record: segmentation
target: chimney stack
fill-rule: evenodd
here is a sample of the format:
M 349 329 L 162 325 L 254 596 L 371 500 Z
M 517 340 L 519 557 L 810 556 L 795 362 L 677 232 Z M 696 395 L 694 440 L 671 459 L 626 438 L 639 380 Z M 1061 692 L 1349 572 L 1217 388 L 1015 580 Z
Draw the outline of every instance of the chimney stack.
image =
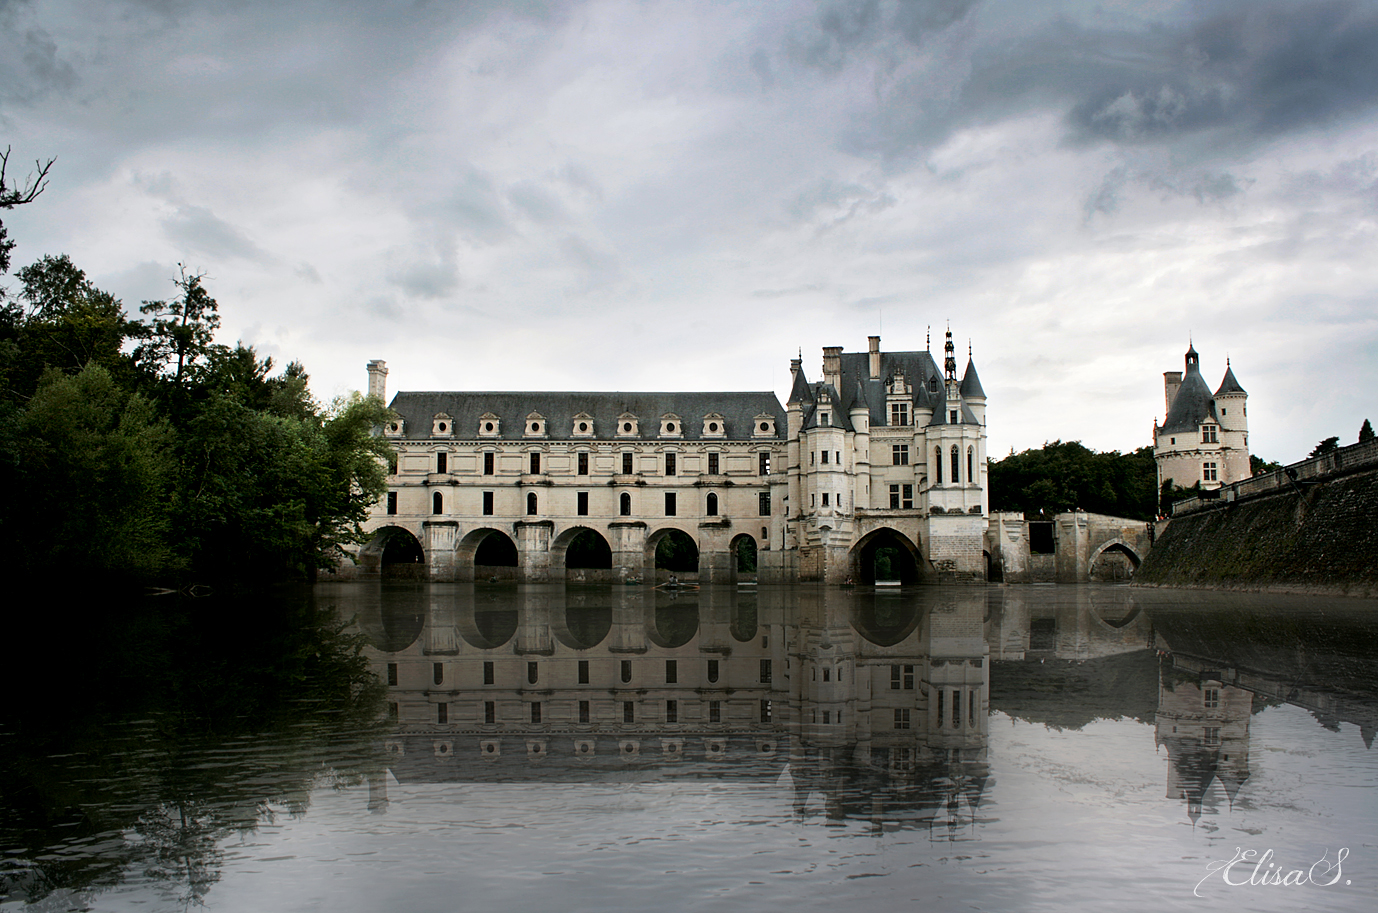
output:
M 369 377 L 368 395 L 386 402 L 386 377 L 388 373 L 385 361 L 381 360 L 368 361 L 367 369 Z
M 878 380 L 880 377 L 881 359 L 880 346 L 880 335 L 869 336 L 869 375 L 871 380 Z

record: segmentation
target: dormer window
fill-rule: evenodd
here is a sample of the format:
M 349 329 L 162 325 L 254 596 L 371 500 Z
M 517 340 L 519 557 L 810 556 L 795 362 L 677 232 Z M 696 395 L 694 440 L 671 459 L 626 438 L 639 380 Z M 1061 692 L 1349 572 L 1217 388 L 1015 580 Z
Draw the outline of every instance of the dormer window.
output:
M 388 438 L 399 438 L 404 435 L 405 423 L 401 418 L 389 422 L 384 425 L 384 436 Z
M 1218 426 L 1213 424 L 1203 424 L 1201 427 L 1201 439 L 1202 443 L 1218 443 Z
M 571 432 L 573 437 L 592 437 L 594 434 L 594 421 L 592 416 L 585 412 L 581 412 L 573 417 Z
M 759 438 L 775 436 L 775 419 L 773 415 L 763 413 L 756 416 L 753 421 L 753 437 Z
M 616 432 L 616 436 L 621 437 L 636 437 L 639 433 L 639 421 L 636 415 L 628 412 L 625 412 L 617 418 Z
M 453 437 L 453 422 L 450 416 L 444 413 L 434 415 L 433 422 L 432 436 L 439 437 Z
M 702 437 L 707 438 L 724 438 L 726 435 L 726 423 L 724 417 L 718 413 L 710 413 L 704 417 L 703 422 Z
M 499 436 L 500 428 L 500 421 L 498 416 L 490 412 L 488 412 L 479 418 L 478 433 L 480 438 L 495 438 Z
M 890 405 L 890 426 L 905 426 L 909 425 L 909 403 L 905 402 L 892 402 Z
M 529 437 L 546 437 L 546 420 L 544 416 L 534 411 L 528 415 L 524 421 L 524 436 Z
M 831 416 L 829 412 L 824 411 L 819 413 L 819 424 L 826 427 L 831 425 Z
M 683 436 L 683 425 L 679 417 L 674 414 L 666 414 L 662 416 L 660 424 L 660 436 L 678 438 Z

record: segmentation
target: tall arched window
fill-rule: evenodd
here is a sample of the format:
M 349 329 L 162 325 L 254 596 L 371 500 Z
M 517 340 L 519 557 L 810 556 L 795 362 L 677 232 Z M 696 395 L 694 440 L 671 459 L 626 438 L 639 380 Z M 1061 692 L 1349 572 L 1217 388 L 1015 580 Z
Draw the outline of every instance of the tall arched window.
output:
M 951 470 L 952 475 L 951 478 L 952 483 L 957 484 L 960 480 L 959 476 L 960 456 L 957 445 L 953 445 L 950 450 Z
M 619 502 L 620 504 L 620 516 L 630 516 L 632 511 L 631 508 L 631 494 L 623 492 L 620 496 Z
M 935 448 L 935 484 L 943 484 L 943 456 L 941 448 Z
M 441 492 L 435 492 L 433 495 L 433 513 L 438 515 L 443 513 L 443 497 Z
M 974 465 L 974 448 L 968 446 L 967 455 L 967 478 L 969 484 L 973 482 L 975 478 Z
M 718 496 L 714 493 L 708 493 L 706 501 L 706 514 L 709 516 L 718 516 Z
M 536 493 L 532 492 L 527 494 L 526 505 L 526 511 L 528 516 L 535 516 L 538 512 L 538 502 Z

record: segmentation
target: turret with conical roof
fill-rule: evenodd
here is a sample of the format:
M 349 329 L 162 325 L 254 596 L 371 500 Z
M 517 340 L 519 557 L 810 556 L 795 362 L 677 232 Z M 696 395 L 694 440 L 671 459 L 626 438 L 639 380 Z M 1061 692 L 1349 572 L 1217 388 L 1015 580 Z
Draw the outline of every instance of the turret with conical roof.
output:
M 1189 342 L 1182 373 L 1168 372 L 1164 375 L 1167 410 L 1163 423 L 1154 428 L 1154 446 L 1160 487 L 1167 482 L 1186 488 L 1198 484 L 1209 489 L 1247 478 L 1250 473 L 1247 438 L 1247 395 L 1235 377 L 1228 361 L 1224 378 L 1218 390 L 1213 394 L 1201 374 L 1199 354 Z

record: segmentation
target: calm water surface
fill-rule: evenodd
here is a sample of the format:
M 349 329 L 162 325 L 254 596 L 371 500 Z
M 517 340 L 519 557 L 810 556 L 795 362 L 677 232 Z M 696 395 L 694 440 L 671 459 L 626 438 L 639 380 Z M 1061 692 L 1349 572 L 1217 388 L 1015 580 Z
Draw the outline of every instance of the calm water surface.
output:
M 323 585 L 288 608 L 204 603 L 190 625 L 145 608 L 95 638 L 85 665 L 64 650 L 30 659 L 27 691 L 0 723 L 0 910 L 527 910 L 744 910 L 832 908 L 970 910 L 1378 910 L 1378 757 L 1371 748 L 1378 718 L 1378 603 L 1092 587 L 923 588 L 899 592 L 782 588 L 657 591 L 638 587 Z M 1265 884 L 1279 867 L 1304 884 Z

